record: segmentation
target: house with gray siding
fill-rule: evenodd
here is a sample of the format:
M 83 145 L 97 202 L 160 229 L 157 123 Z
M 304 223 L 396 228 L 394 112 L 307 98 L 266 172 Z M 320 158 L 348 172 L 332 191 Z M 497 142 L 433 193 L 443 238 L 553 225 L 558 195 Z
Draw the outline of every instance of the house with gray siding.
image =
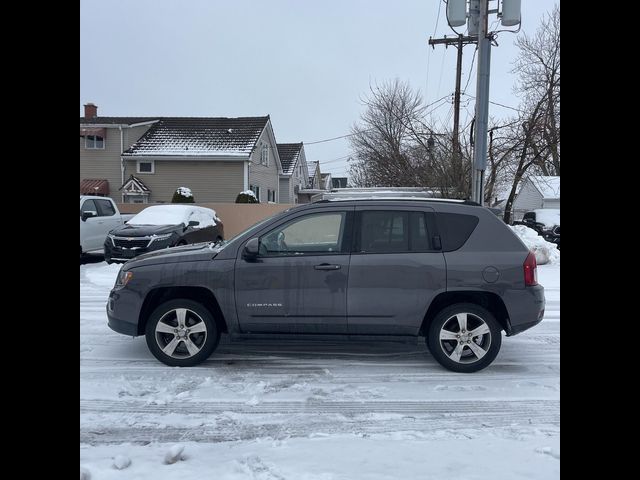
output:
M 119 190 L 126 179 L 121 159 L 121 154 L 143 135 L 159 119 L 147 117 L 98 117 L 97 112 L 98 106 L 88 102 L 84 107 L 84 116 L 80 118 L 80 194 L 111 196 L 117 201 L 122 201 Z
M 280 176 L 280 203 L 291 203 L 295 204 L 299 203 L 299 192 L 307 187 L 309 174 L 303 142 L 298 143 L 277 143 L 278 153 L 282 164 L 283 172 Z
M 97 117 L 97 108 L 88 115 L 85 107 L 85 117 L 81 117 L 81 188 L 90 189 L 95 193 L 107 195 L 122 203 L 170 203 L 176 188 L 189 187 L 198 203 L 217 202 L 234 202 L 239 192 L 252 189 L 261 203 L 280 203 L 279 176 L 282 170 L 270 117 L 162 117 L 138 119 L 123 117 Z M 117 134 L 123 132 L 121 141 Z M 100 189 L 106 183 L 108 188 Z
M 537 209 L 551 208 L 556 209 L 560 208 L 560 176 L 530 176 L 523 183 L 513 203 L 513 220 L 521 220 L 525 212 Z
M 261 203 L 279 203 L 279 176 L 282 170 L 270 116 L 258 117 L 162 117 L 136 142 L 122 154 L 126 174 L 132 174 L 142 182 L 149 191 L 148 202 L 169 202 L 178 186 L 190 188 L 197 203 L 220 202 L 234 202 L 239 192 L 252 189 Z

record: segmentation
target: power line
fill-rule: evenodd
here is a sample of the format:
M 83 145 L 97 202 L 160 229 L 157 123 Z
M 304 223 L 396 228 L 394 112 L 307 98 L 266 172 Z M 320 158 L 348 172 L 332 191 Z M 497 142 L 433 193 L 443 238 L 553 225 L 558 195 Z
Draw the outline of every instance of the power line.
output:
M 434 26 L 434 31 L 433 36 L 435 36 L 437 29 L 441 11 L 442 2 L 440 2 L 438 6 L 438 10 L 435 27 Z
M 489 101 L 489 103 L 509 109 L 516 111 L 520 113 L 525 113 L 525 112 L 519 109 L 493 101 Z M 465 95 L 471 98 L 471 99 L 475 99 L 476 97 L 465 93 Z
M 340 136 L 322 140 L 311 142 L 302 142 L 306 145 L 310 145 L 332 141 L 348 137 L 353 136 L 369 131 L 373 130 L 376 128 L 371 128 L 369 129 L 368 129 L 353 133 Z
M 476 49 L 474 49 L 470 70 L 469 70 L 467 82 L 462 92 L 463 96 L 464 95 L 469 84 L 471 77 L 473 69 L 474 63 L 476 56 L 477 50 L 477 46 Z

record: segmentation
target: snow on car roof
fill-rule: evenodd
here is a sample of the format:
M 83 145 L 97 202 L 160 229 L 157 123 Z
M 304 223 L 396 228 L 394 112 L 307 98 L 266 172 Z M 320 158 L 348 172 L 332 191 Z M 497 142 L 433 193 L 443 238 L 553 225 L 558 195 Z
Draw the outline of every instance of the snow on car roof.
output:
M 173 205 L 155 205 L 146 208 L 133 217 L 133 218 L 127 222 L 131 225 L 176 225 L 182 223 L 187 225 L 189 216 L 194 212 L 205 213 L 217 220 L 216 212 L 212 209 L 191 205 Z

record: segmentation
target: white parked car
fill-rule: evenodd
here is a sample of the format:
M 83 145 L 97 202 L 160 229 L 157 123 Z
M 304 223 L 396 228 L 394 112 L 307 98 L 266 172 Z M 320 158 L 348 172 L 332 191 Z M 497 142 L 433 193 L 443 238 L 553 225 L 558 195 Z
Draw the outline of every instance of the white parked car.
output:
M 87 253 L 103 253 L 103 246 L 106 238 L 109 231 L 122 225 L 135 215 L 124 215 L 120 213 L 115 203 L 111 198 L 100 196 L 86 196 L 80 195 L 80 258 Z

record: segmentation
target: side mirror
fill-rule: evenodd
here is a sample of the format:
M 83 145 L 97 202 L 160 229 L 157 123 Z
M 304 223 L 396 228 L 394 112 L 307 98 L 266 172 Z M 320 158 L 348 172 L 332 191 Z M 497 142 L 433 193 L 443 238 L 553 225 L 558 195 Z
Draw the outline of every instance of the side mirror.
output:
M 195 227 L 199 225 L 200 223 L 199 221 L 195 221 L 191 220 L 193 221 L 189 221 L 188 226 L 193 227 Z
M 257 257 L 259 253 L 259 238 L 251 238 L 245 245 L 243 252 L 244 257 L 249 259 L 253 259 Z
M 97 212 L 93 211 L 83 211 L 81 217 L 82 221 L 86 221 L 88 218 L 97 217 Z

